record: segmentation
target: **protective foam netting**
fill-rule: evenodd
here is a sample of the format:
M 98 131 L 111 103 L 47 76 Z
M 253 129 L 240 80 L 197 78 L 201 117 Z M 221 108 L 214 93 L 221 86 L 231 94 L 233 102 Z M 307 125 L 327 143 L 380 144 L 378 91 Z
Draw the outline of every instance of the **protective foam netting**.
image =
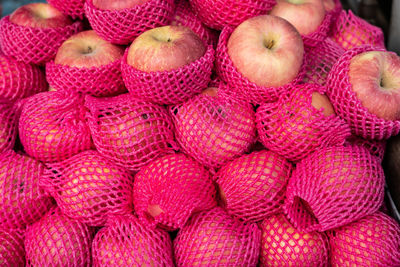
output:
M 302 66 L 296 78 L 291 82 L 285 85 L 278 87 L 265 87 L 259 86 L 250 81 L 237 70 L 229 56 L 227 46 L 228 40 L 234 29 L 227 27 L 221 31 L 217 48 L 216 63 L 216 71 L 220 78 L 225 82 L 244 99 L 253 103 L 258 104 L 268 102 L 274 102 L 283 94 L 287 93 L 292 86 L 301 82 L 306 72 L 306 68 L 308 60 L 304 57 Z
M 383 200 L 385 179 L 382 167 L 377 157 L 371 155 L 365 147 L 355 146 L 334 147 L 318 150 L 298 163 L 288 183 L 284 208 L 286 214 L 291 223 L 297 228 L 307 231 L 324 231 L 344 225 L 375 212 L 381 207 Z
M 3 73 L 0 77 L 0 97 L 12 101 L 24 98 L 46 90 L 47 90 L 48 86 L 45 76 L 44 72 L 38 67 L 30 64 L 26 64 L 22 62 L 19 62 L 9 57 L 0 54 L 0 73 Z
M 260 260 L 260 266 L 322 266 L 328 266 L 329 254 L 329 242 L 325 233 L 313 232 L 307 232 L 296 229 L 287 219 L 283 214 L 276 214 L 271 216 L 270 216 L 260 223 L 260 227 L 262 232 Z
M 5 16 L 0 21 L 0 44 L 5 55 L 10 56 L 25 63 L 30 63 L 42 65 L 54 58 L 58 49 L 66 39 L 82 30 L 82 24 L 79 20 L 65 27 L 57 28 L 36 28 L 21 26 L 10 22 L 9 16 Z
M 350 134 L 350 129 L 346 122 L 334 114 L 325 115 L 323 109 L 329 110 L 323 107 L 318 109 L 312 105 L 313 93 L 323 94 L 326 88 L 315 84 L 300 84 L 292 89 L 288 97 L 281 97 L 279 102 L 262 104 L 257 110 L 256 115 L 256 122 L 259 139 L 265 147 L 291 161 L 297 161 L 305 157 L 319 148 L 323 148 L 333 146 L 343 145 L 346 139 Z
M 113 43 L 120 44 L 129 44 L 138 36 L 147 30 L 162 26 L 168 25 L 171 21 L 174 15 L 175 4 L 173 0 L 150 0 L 143 4 L 138 5 L 132 8 L 117 10 L 103 10 L 98 8 L 93 5 L 93 0 L 87 0 L 85 4 L 85 13 L 89 21 L 92 28 L 104 39 Z
M 0 228 L 0 265 L 8 267 L 25 267 L 25 258 L 24 239 L 23 234 L 24 236 L 24 230 L 9 230 Z
M 346 50 L 348 50 L 358 46 L 367 44 L 372 45 L 376 47 L 385 48 L 384 39 L 384 35 L 382 29 L 370 24 L 363 19 L 353 14 L 351 10 L 342 10 L 340 14 L 338 15 L 337 20 L 333 23 L 331 31 L 330 36 L 333 40 Z
M 113 161 L 118 165 L 126 168 L 131 171 L 137 171 L 143 166 L 156 158 L 172 152 L 176 146 L 173 134 L 173 125 L 165 107 L 161 106 L 137 99 L 128 94 L 124 94 L 114 97 L 102 98 L 86 97 L 86 106 L 88 110 L 87 117 L 88 123 L 96 149 L 104 156 Z
M 39 181 L 43 175 L 45 167 L 41 162 L 24 155 L 18 154 L 11 150 L 0 154 L 0 227 L 10 229 L 23 228 L 27 225 L 35 222 L 41 218 L 54 204 L 53 199 L 39 186 Z
M 240 101 L 223 93 L 225 85 L 221 83 L 218 89 L 205 91 L 198 95 L 181 104 L 170 107 L 170 113 L 174 122 L 176 139 L 183 151 L 204 165 L 209 168 L 216 168 L 220 167 L 226 162 L 231 160 L 249 150 L 251 146 L 255 141 L 256 134 L 255 127 L 255 113 L 252 106 L 245 102 Z
M 346 143 L 350 144 L 354 144 L 356 145 L 365 147 L 372 155 L 377 156 L 380 161 L 382 161 L 385 153 L 387 141 L 385 140 L 367 140 L 360 137 L 354 136 L 356 135 L 352 135 L 347 138 Z
M 240 1 L 234 0 L 189 0 L 189 1 L 194 12 L 201 21 L 207 26 L 213 29 L 221 30 L 225 27 L 234 27 L 249 18 L 266 14 L 276 4 L 276 0 L 244 0 Z
M 83 19 L 84 17 L 84 6 L 85 0 L 47 0 L 47 2 L 65 14 L 70 16 L 74 19 Z
M 93 266 L 161 266 L 165 267 L 170 266 L 174 266 L 173 260 L 171 239 L 168 232 L 154 227 L 154 229 L 142 224 L 138 218 L 133 215 L 125 216 L 114 216 L 110 218 L 105 227 L 100 230 L 96 235 L 93 241 L 92 249 L 93 261 Z
M 60 209 L 65 215 L 91 226 L 103 226 L 110 215 L 117 214 L 128 214 L 133 211 L 132 201 L 133 180 L 128 171 L 116 165 L 111 161 L 105 158 L 98 151 L 89 150 L 80 153 L 59 163 L 48 164 L 49 169 L 41 181 L 41 186 L 54 197 Z
M 133 196 L 135 211 L 146 224 L 153 225 L 158 225 L 168 230 L 175 230 L 184 226 L 191 215 L 195 212 L 209 209 L 217 205 L 215 198 L 216 194 L 215 187 L 207 170 L 191 158 L 181 153 L 177 153 L 164 156 L 153 161 L 144 167 L 135 175 L 134 182 Z
M 83 101 L 78 95 L 60 92 L 44 92 L 35 95 L 27 99 L 23 105 L 19 123 L 19 134 L 21 142 L 27 154 L 43 162 L 55 162 L 63 160 L 83 151 L 90 149 L 92 146 L 91 138 L 89 129 L 85 122 L 85 115 Z
M 326 86 L 328 75 L 331 69 L 338 59 L 345 51 L 345 50 L 329 38 L 328 38 L 315 47 L 305 47 L 305 52 L 307 56 L 309 63 L 306 67 L 306 72 L 302 82 L 309 83 L 313 83 L 318 84 L 322 86 Z
M 332 21 L 335 17 L 333 12 L 326 12 L 324 19 L 314 32 L 304 35 L 302 35 L 305 47 L 316 47 L 327 38 L 331 27 Z
M 0 153 L 7 150 L 14 148 L 15 143 L 17 138 L 18 120 L 19 115 L 19 111 L 17 107 L 7 100 L 0 98 Z
M 61 64 L 57 64 L 53 61 L 46 63 L 46 77 L 50 85 L 51 86 L 58 91 L 69 91 L 88 94 L 99 97 L 112 96 L 127 92 L 122 78 L 121 69 L 121 60 L 118 60 L 111 63 L 97 67 L 83 68 L 73 67 Z
M 361 46 L 347 51 L 342 55 L 332 68 L 328 76 L 327 85 L 327 94 L 337 114 L 346 121 L 349 125 L 353 134 L 368 139 L 373 139 L 382 140 L 398 134 L 400 130 L 400 120 L 386 120 L 378 117 L 370 112 L 364 107 L 354 91 L 352 89 L 352 84 L 350 84 L 349 77 L 350 62 L 353 57 L 364 52 L 373 51 L 385 51 L 381 49 L 368 46 Z
M 259 258 L 261 239 L 261 232 L 256 223 L 250 223 L 246 224 L 231 217 L 221 207 L 217 207 L 208 211 L 203 211 L 193 215 L 185 226 L 179 231 L 175 240 L 173 241 L 176 266 L 256 266 Z
M 214 178 L 219 186 L 219 190 L 223 205 L 229 214 L 242 220 L 255 222 L 260 221 L 275 213 L 281 212 L 286 191 L 286 186 L 292 170 L 292 165 L 282 157 L 272 151 L 263 150 L 244 155 L 224 165 L 216 174 Z
M 27 227 L 25 238 L 26 262 L 27 266 L 91 266 L 91 245 L 94 233 L 93 229 L 82 223 L 63 215 L 60 209 L 56 208 L 51 210 L 37 222 Z
M 392 218 L 380 212 L 365 217 L 357 221 L 339 228 L 328 232 L 331 249 L 330 263 L 332 267 L 341 266 L 400 266 L 400 228 L 398 223 Z
M 211 75 L 213 67 L 213 63 L 215 58 L 215 52 L 211 45 L 209 45 L 204 55 L 195 61 L 180 68 L 168 71 L 147 72 L 139 70 L 127 64 L 127 60 L 128 48 L 126 51 L 121 65 L 123 79 L 127 88 L 132 95 L 138 98 L 159 104 L 164 104 L 168 105 L 182 103 L 205 89 L 211 80 Z

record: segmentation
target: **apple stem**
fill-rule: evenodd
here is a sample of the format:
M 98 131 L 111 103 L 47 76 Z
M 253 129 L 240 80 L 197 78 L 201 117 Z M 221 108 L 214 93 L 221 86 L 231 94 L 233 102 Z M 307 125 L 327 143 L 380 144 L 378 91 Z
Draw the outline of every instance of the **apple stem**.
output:
M 264 42 L 264 46 L 268 49 L 272 49 L 274 47 L 275 43 L 275 41 L 273 40 L 265 40 Z

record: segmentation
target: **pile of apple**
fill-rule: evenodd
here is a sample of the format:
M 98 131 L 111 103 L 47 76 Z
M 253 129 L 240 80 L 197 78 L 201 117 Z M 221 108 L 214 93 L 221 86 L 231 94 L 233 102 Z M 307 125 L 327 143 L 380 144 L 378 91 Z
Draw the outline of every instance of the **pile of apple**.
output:
M 381 165 L 386 140 L 400 132 L 400 57 L 385 50 L 382 31 L 342 8 L 337 0 L 48 0 L 49 4 L 36 3 L 23 6 L 0 20 L 0 266 L 353 266 L 400 266 L 400 225 L 385 213 L 384 198 L 385 177 Z

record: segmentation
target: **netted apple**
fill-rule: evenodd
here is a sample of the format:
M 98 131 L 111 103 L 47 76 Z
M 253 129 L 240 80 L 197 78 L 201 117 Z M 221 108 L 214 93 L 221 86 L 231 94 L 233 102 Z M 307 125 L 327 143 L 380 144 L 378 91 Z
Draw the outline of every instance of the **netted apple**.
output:
M 0 266 L 21 267 L 25 267 L 25 259 L 24 240 L 23 235 L 25 230 L 8 230 L 0 228 Z

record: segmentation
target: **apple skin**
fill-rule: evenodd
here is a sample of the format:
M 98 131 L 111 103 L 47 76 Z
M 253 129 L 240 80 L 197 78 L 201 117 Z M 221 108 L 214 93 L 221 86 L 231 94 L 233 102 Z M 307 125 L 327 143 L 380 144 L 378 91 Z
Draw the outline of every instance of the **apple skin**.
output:
M 14 11 L 10 16 L 10 22 L 21 26 L 37 28 L 59 28 L 67 26 L 73 24 L 69 17 L 50 5 L 45 3 L 33 3 L 22 6 Z
M 72 67 L 82 68 L 99 67 L 116 61 L 122 58 L 124 51 L 122 47 L 113 44 L 103 39 L 93 30 L 89 30 L 78 33 L 72 36 L 63 43 L 58 50 L 54 61 L 55 63 Z
M 138 5 L 141 5 L 151 0 L 103 0 L 93 0 L 93 5 L 98 8 L 104 10 L 120 10 L 133 8 Z
M 168 71 L 180 68 L 197 60 L 205 54 L 206 48 L 200 37 L 193 32 L 190 28 L 183 26 L 174 26 L 165 26 L 152 29 L 143 33 L 135 39 L 129 48 L 127 59 L 128 64 L 137 69 L 145 72 Z
M 328 12 L 334 10 L 336 6 L 336 4 L 334 0 L 322 0 L 323 5 L 326 12 Z
M 325 15 L 325 8 L 322 0 L 277 0 L 277 3 L 270 12 L 269 14 L 272 15 L 278 16 L 287 20 L 298 30 L 301 35 L 307 35 L 312 33 L 316 31 L 321 24 L 324 19 Z
M 270 87 L 278 87 L 286 84 L 295 79 L 299 72 L 303 61 L 304 47 L 302 39 L 298 31 L 290 23 L 283 19 L 275 16 L 265 15 L 249 19 L 240 24 L 232 33 L 227 43 L 228 54 L 234 65 L 243 76 L 259 86 Z
M 371 51 L 359 54 L 352 58 L 350 62 L 348 75 L 352 90 L 356 93 L 357 97 L 368 111 L 380 118 L 387 120 L 400 120 L 400 57 L 393 53 L 382 51 Z
M 322 110 L 323 115 L 327 117 L 332 115 L 336 115 L 336 114 L 332 105 L 329 99 L 326 95 L 321 94 L 317 92 L 313 92 L 312 95 L 312 99 L 311 104 L 315 109 L 319 110 L 323 109 Z

